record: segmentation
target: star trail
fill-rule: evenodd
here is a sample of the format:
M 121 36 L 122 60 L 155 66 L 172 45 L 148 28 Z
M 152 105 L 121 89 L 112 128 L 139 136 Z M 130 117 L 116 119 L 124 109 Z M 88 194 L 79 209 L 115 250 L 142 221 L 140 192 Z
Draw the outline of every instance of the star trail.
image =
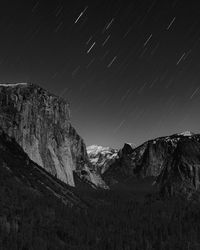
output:
M 95 144 L 120 148 L 124 142 L 128 141 L 137 146 L 144 141 L 152 138 L 188 130 L 199 133 L 200 81 L 200 7 L 197 1 L 160 1 L 156 0 L 130 1 L 115 0 L 105 1 L 63 1 L 35 1 L 10 1 L 1 3 L 1 9 L 0 28 L 1 32 L 0 49 L 0 72 L 1 82 L 31 82 L 36 83 L 65 98 L 70 102 L 72 123 L 84 139 L 87 145 Z

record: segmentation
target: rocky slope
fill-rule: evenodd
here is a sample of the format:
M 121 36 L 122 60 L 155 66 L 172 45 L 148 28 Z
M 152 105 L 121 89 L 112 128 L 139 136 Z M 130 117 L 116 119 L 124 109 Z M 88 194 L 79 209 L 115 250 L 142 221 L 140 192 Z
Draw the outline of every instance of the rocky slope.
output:
M 146 142 L 134 150 L 132 154 L 127 158 L 131 159 L 132 169 L 134 174 L 144 177 L 147 176 L 159 176 L 163 168 L 163 165 L 166 159 L 173 154 L 176 149 L 178 144 L 180 144 L 186 140 L 184 139 L 199 141 L 199 135 L 194 134 L 190 132 L 187 131 L 182 133 L 164 137 L 157 138 Z
M 199 186 L 199 178 L 200 174 L 199 172 L 200 164 L 199 166 L 200 156 L 200 135 L 187 131 L 182 133 L 164 137 L 157 138 L 146 142 L 137 148 L 133 149 L 130 144 L 125 144 L 123 148 L 117 152 L 117 157 L 113 157 L 112 161 L 107 161 L 107 155 L 100 152 L 93 150 L 93 153 L 89 153 L 89 156 L 94 166 L 98 169 L 101 165 L 102 162 L 106 164 L 102 166 L 105 171 L 100 172 L 102 177 L 108 186 L 112 187 L 115 184 L 129 182 L 135 178 L 140 179 L 152 177 L 152 183 L 156 183 L 159 185 L 161 193 L 170 194 L 181 193 L 181 189 L 186 191 L 182 192 L 186 194 L 191 194 L 192 190 L 197 190 Z
M 157 138 L 153 140 L 150 140 L 144 143 L 140 146 L 134 149 L 128 144 L 125 144 L 123 148 L 119 152 L 119 159 L 111 166 L 108 169 L 104 174 L 105 176 L 112 175 L 112 172 L 116 177 L 117 172 L 120 177 L 124 176 L 124 178 L 131 176 L 136 176 L 143 177 L 152 176 L 156 177 L 160 174 L 163 167 L 163 163 L 168 156 L 172 155 L 176 148 L 178 143 L 183 141 L 186 138 L 190 140 L 199 140 L 199 136 L 188 132 L 175 135 Z
M 16 143 L 15 139 L 11 138 L 3 132 L 3 131 L 0 127 L 0 180 L 1 200 L 1 204 L 7 201 L 12 204 L 12 200 L 8 200 L 15 192 L 14 199 L 17 200 L 23 193 L 30 199 L 34 196 L 44 196 L 49 199 L 50 197 L 54 200 L 58 200 L 62 202 L 66 205 L 71 206 L 76 205 L 76 207 L 84 208 L 88 207 L 75 193 L 74 189 L 56 178 L 32 161 L 19 145 Z
M 17 142 L 34 162 L 41 166 L 47 171 L 69 185 L 74 186 L 73 170 L 79 172 L 85 168 L 85 176 L 90 180 L 92 176 L 88 167 L 88 159 L 85 145 L 82 139 L 71 125 L 70 120 L 70 111 L 68 102 L 61 98 L 52 94 L 35 84 L 18 83 L 16 84 L 0 84 L 0 125 L 2 128 L 9 136 L 14 137 Z
M 166 158 L 163 164 L 162 170 L 156 181 L 156 183 L 160 186 L 160 190 L 161 194 L 165 195 L 173 195 L 180 194 L 186 196 L 190 199 L 193 195 L 200 194 L 200 188 L 199 190 L 200 184 L 200 137 L 196 135 L 190 138 L 186 137 L 178 141 L 176 148 L 173 153 Z

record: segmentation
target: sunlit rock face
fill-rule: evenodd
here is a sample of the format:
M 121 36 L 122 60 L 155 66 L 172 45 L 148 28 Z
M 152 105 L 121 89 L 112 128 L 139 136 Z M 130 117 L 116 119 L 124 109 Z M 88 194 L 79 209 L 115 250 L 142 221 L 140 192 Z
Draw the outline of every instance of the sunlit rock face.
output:
M 50 174 L 41 167 L 31 160 L 28 156 L 15 140 L 15 139 L 8 136 L 0 127 L 0 175 L 1 179 L 0 184 L 0 190 L 6 190 L 6 192 L 1 192 L 1 202 L 7 206 L 16 202 L 20 200 L 20 196 L 27 199 L 32 201 L 32 198 L 38 196 L 43 196 L 49 199 L 51 197 L 55 200 L 59 200 L 64 204 L 71 207 L 74 206 L 81 208 L 86 208 L 87 206 L 84 201 L 79 198 L 74 191 L 74 189 L 59 180 Z M 21 191 L 25 191 L 24 192 L 22 196 Z M 12 200 L 14 196 L 15 201 Z M 24 196 L 25 193 L 28 196 Z
M 70 185 L 74 186 L 73 171 L 82 168 L 87 161 L 87 154 L 85 145 L 82 139 L 71 125 L 70 120 L 70 111 L 68 102 L 61 98 L 50 93 L 37 85 L 24 83 L 18 83 L 16 84 L 0 84 L 0 125 L 2 128 L 9 136 L 14 137 L 19 144 L 33 161 L 64 182 Z

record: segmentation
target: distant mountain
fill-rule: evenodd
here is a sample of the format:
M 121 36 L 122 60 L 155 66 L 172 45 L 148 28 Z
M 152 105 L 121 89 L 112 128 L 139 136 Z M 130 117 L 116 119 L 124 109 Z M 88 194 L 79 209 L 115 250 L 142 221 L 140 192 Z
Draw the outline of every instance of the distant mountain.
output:
M 94 145 L 87 147 L 87 151 L 90 161 L 95 169 L 99 174 L 103 174 L 109 167 L 118 157 L 118 151 L 117 149 L 113 149 L 109 147 L 105 147 Z
M 76 172 L 79 177 L 85 179 L 89 182 L 96 182 L 93 184 L 97 186 L 101 185 L 101 181 L 97 178 L 94 177 L 90 171 L 90 165 L 87 154 L 86 147 L 83 140 L 72 126 L 70 120 L 70 112 L 69 103 L 62 98 L 55 95 L 35 84 L 23 83 L 16 83 L 14 84 L 0 84 L 0 125 L 5 133 L 14 138 L 33 161 L 50 173 L 62 181 L 72 186 L 75 185 L 73 172 Z
M 161 172 L 157 178 L 156 183 L 160 186 L 160 190 L 161 194 L 165 195 L 169 195 L 169 196 L 178 194 L 186 196 L 190 198 L 194 195 L 196 196 L 198 193 L 198 198 L 200 201 L 200 188 L 199 190 L 200 184 L 200 135 L 191 135 L 193 136 L 188 135 L 178 141 L 175 149 L 173 153 L 166 158 L 163 163 Z
M 55 200 L 59 200 L 66 205 L 71 206 L 75 205 L 77 207 L 83 208 L 87 206 L 76 194 L 73 188 L 64 183 L 53 176 L 30 159 L 26 153 L 23 150 L 16 142 L 14 138 L 10 138 L 1 128 L 0 130 L 0 179 L 1 201 L 1 205 L 5 203 L 9 198 L 10 200 L 13 195 L 15 200 L 19 199 L 23 191 L 29 200 L 34 196 L 40 196 L 49 197 Z M 9 200 L 8 202 L 11 204 L 15 201 Z
M 153 177 L 153 182 L 159 185 L 161 193 L 167 194 L 167 189 L 169 194 L 181 193 L 175 187 L 181 187 L 180 182 L 185 186 L 184 190 L 190 189 L 197 190 L 199 181 L 200 171 L 199 173 L 200 167 L 199 161 L 200 157 L 200 135 L 187 131 L 169 136 L 161 137 L 145 142 L 141 146 L 134 148 L 129 144 L 126 143 L 122 149 L 112 154 L 109 150 L 99 147 L 94 148 L 93 150 L 89 149 L 89 157 L 96 171 L 101 170 L 101 165 L 103 170 L 99 172 L 106 183 L 111 187 L 119 183 L 125 182 L 131 178 L 140 178 Z M 181 165 L 181 169 L 178 173 L 177 171 Z M 187 171 L 188 175 L 181 172 Z M 178 184 L 175 183 L 179 180 Z M 177 175 L 179 172 L 179 178 Z
M 176 134 L 169 136 L 156 138 L 156 139 L 148 141 L 143 144 L 135 149 L 133 153 L 132 155 L 131 153 L 133 172 L 136 174 L 144 177 L 145 176 L 158 176 L 163 168 L 163 164 L 165 160 L 168 156 L 172 155 L 177 147 L 178 143 L 182 143 L 185 139 L 199 141 L 199 135 L 196 135 L 190 132 L 186 131 L 186 132 Z

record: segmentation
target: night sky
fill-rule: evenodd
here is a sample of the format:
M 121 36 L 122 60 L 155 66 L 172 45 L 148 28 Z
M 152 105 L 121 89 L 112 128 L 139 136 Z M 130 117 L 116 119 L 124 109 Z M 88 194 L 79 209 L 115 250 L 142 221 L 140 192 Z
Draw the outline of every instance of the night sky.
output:
M 29 82 L 36 83 L 56 94 L 60 95 L 70 102 L 72 124 L 84 139 L 87 145 L 95 144 L 104 146 L 121 147 L 125 141 L 138 145 L 148 139 L 161 136 L 189 130 L 200 133 L 200 4 L 195 0 L 190 1 L 178 0 L 171 1 L 149 0 L 127 1 L 123 0 L 85 1 L 68 0 L 60 1 L 18 1 L 1 1 L 0 10 L 0 82 Z

